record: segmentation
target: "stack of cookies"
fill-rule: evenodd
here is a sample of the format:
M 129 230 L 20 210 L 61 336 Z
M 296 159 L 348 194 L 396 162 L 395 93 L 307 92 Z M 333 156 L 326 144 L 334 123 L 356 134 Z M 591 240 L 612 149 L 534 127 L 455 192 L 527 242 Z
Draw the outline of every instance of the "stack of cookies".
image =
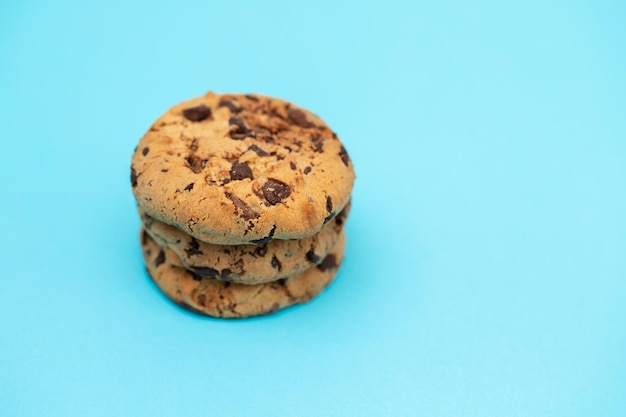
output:
M 210 93 L 174 106 L 158 119 L 140 141 L 132 157 L 131 181 L 142 224 L 141 239 L 145 264 L 150 277 L 166 296 L 181 306 L 199 313 L 216 317 L 247 317 L 272 313 L 288 306 L 308 301 L 320 293 L 334 278 L 343 258 L 345 243 L 343 226 L 347 216 L 355 174 L 346 150 L 333 131 L 317 116 L 288 102 L 256 95 L 220 95 Z

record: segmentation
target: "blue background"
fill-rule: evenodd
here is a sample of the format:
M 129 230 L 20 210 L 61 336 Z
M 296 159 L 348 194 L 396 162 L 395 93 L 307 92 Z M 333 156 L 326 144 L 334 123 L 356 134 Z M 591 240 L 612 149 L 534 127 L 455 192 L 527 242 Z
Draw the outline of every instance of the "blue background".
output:
M 429 3 L 239 2 L 40 2 L 7 0 L 0 3 L 0 218 L 0 416 L 163 416 L 186 415 L 239 416 L 626 416 L 626 7 L 624 2 Z M 168 304 L 144 274 L 137 234 L 139 224 L 128 180 L 131 151 L 152 122 L 172 104 L 208 92 L 256 92 L 288 99 L 323 116 L 345 143 L 357 169 L 346 261 L 334 285 L 314 302 L 265 318 L 229 322 L 199 317 Z

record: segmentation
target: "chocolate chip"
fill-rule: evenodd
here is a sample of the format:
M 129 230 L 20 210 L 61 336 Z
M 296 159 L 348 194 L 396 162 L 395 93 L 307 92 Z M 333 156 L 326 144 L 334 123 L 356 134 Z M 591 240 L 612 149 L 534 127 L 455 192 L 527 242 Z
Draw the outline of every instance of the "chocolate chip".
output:
M 191 145 L 190 143 L 189 148 L 192 152 L 196 152 L 198 148 L 198 139 L 194 137 L 192 140 Z
M 272 155 L 261 148 L 254 144 L 247 149 L 254 152 L 259 156 L 269 156 Z
M 226 268 L 227 269 L 223 269 L 220 273 L 220 276 L 222 280 L 228 280 L 230 277 L 232 273 L 232 272 L 230 269 Z
M 237 116 L 232 116 L 229 120 L 229 126 L 235 126 L 235 129 L 230 130 L 230 138 L 237 140 L 242 140 L 248 136 L 254 136 L 250 130 L 246 125 L 243 119 Z
M 331 269 L 335 269 L 339 267 L 338 266 L 337 260 L 334 254 L 329 254 L 323 259 L 321 263 L 317 265 L 317 268 L 323 272 Z
M 306 254 L 306 259 L 310 261 L 312 263 L 316 264 L 320 261 L 320 257 L 318 255 L 317 256 L 313 250 L 309 250 Z
M 193 279 L 195 281 L 202 281 L 202 277 L 194 272 L 189 270 L 190 269 L 185 269 L 185 273 L 186 271 L 190 276 L 191 274 L 191 279 Z
M 230 177 L 232 181 L 238 180 L 242 180 L 246 178 L 253 179 L 253 175 L 251 170 L 248 164 L 244 162 L 243 164 L 238 161 L 234 161 L 231 167 L 230 173 Z
M 347 166 L 349 165 L 349 163 L 350 159 L 346 150 L 342 144 L 339 154 L 343 163 Z
M 237 116 L 233 116 L 229 118 L 229 125 L 232 126 L 236 126 L 236 129 L 232 132 L 243 134 L 249 132 L 249 130 L 244 121 L 244 120 Z
M 148 148 L 150 147 L 144 147 L 142 150 L 142 155 L 145 156 L 148 154 L 150 149 Z
M 192 238 L 189 247 L 185 249 L 185 251 L 189 257 L 197 255 L 201 255 L 204 253 L 200 250 L 199 249 L 199 245 L 198 241 L 194 238 Z
M 194 183 L 191 183 L 187 185 L 184 189 L 186 191 L 191 191 L 193 189 L 194 185 Z
M 306 115 L 302 110 L 295 108 L 290 108 L 286 111 L 291 122 L 298 126 L 305 128 L 313 127 L 315 125 L 307 120 Z
M 238 197 L 232 194 L 228 193 L 227 192 L 226 197 L 232 201 L 238 211 L 242 212 L 239 215 L 246 220 L 256 219 L 260 216 L 242 200 Z
M 263 186 L 263 194 L 265 198 L 271 205 L 275 205 L 280 202 L 291 194 L 290 188 L 284 183 L 280 181 L 273 179 L 269 179 Z
M 317 136 L 313 136 L 312 139 L 312 148 L 315 152 L 322 153 L 323 153 L 323 139 Z
M 329 196 L 327 196 L 326 203 L 326 208 L 329 213 L 332 212 L 333 207 L 332 202 L 332 198 Z
M 267 253 L 267 248 L 264 244 L 264 246 L 261 246 L 255 249 L 255 254 L 261 257 L 265 257 Z
M 206 159 L 202 159 L 198 157 L 195 155 L 191 155 L 186 158 L 185 159 L 188 165 L 188 168 L 193 172 L 197 174 L 201 172 L 206 166 L 207 161 Z
M 290 162 L 290 167 L 292 170 L 296 170 L 296 168 L 297 168 L 295 163 L 294 162 Z
M 303 171 L 304 174 L 307 175 L 311 172 L 312 169 L 311 166 L 307 166 Z
M 211 117 L 212 113 L 210 108 L 203 104 L 192 108 L 184 109 L 183 112 L 183 116 L 187 119 L 194 122 L 199 122 Z
M 161 172 L 165 173 L 169 171 L 168 169 L 161 169 Z
M 252 240 L 251 243 L 256 244 L 264 244 L 268 243 L 273 240 L 272 239 L 275 232 L 276 226 L 275 224 L 268 235 L 260 239 Z
M 206 295 L 204 294 L 199 294 L 197 298 L 197 303 L 204 307 L 206 306 Z
M 278 284 L 283 286 L 286 285 L 286 278 L 284 278 L 277 280 L 277 282 Z
M 247 94 L 249 95 L 245 95 L 246 98 L 252 101 L 257 102 L 259 101 L 259 98 L 253 95 Z
M 156 268 L 157 267 L 158 267 L 165 262 L 165 252 L 162 250 L 161 250 L 158 255 L 154 262 Z
M 136 187 L 137 185 L 137 180 L 138 176 L 136 173 L 135 169 L 132 167 L 131 166 L 131 171 L 130 178 L 132 187 Z
M 282 269 L 282 265 L 278 258 L 274 255 L 273 256 L 271 262 L 271 266 L 279 271 Z
M 233 113 L 239 113 L 242 109 L 243 108 L 234 102 L 226 99 L 223 99 L 218 103 L 218 107 L 226 107 Z
M 219 275 L 217 270 L 210 267 L 194 267 L 196 266 L 190 268 L 197 274 L 203 277 L 215 278 Z

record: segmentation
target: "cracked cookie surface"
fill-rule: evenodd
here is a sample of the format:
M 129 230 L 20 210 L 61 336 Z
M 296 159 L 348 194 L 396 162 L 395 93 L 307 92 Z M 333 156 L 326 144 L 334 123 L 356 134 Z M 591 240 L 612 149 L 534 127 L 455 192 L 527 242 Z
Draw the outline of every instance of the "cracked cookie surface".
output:
M 209 243 L 226 245 L 264 243 L 272 239 L 299 239 L 313 235 L 340 212 L 348 202 L 355 177 L 352 163 L 342 143 L 330 128 L 317 116 L 288 102 L 258 95 L 220 95 L 209 93 L 174 106 L 156 121 L 140 141 L 133 155 L 131 165 L 131 186 L 138 204 L 151 216 L 158 220 L 175 226 L 198 239 Z
M 293 305 L 307 302 L 323 291 L 333 280 L 343 259 L 345 244 L 345 236 L 343 232 L 331 250 L 317 266 L 312 267 L 297 275 L 271 282 L 253 285 L 237 284 L 199 276 L 188 270 L 170 264 L 165 258 L 165 253 L 143 229 L 141 237 L 143 255 L 148 274 L 157 286 L 167 297 L 180 306 L 200 314 L 225 318 L 241 318 L 269 314 Z
M 145 231 L 165 252 L 165 259 L 173 265 L 186 268 L 201 276 L 248 285 L 273 281 L 303 272 L 307 268 L 319 264 L 335 244 L 343 228 L 349 208 L 349 203 L 337 216 L 326 224 L 318 233 L 306 238 L 295 240 L 273 240 L 267 243 L 254 245 L 219 245 L 202 242 L 172 226 L 154 219 L 139 209 L 140 216 Z

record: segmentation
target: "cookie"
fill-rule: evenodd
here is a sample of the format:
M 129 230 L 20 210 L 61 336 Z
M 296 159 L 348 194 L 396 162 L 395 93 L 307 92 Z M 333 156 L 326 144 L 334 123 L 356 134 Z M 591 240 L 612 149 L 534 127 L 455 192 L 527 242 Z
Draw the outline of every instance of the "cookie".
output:
M 340 234 L 347 215 L 349 205 L 313 236 L 297 240 L 275 240 L 261 245 L 216 245 L 200 241 L 172 226 L 154 219 L 139 209 L 144 229 L 165 252 L 167 261 L 174 265 L 191 270 L 199 275 L 248 285 L 273 281 L 303 272 L 304 270 L 321 262 L 333 246 Z
M 175 303 L 194 312 L 215 317 L 232 318 L 241 318 L 269 314 L 293 305 L 307 302 L 323 291 L 335 277 L 344 254 L 345 236 L 341 234 L 335 245 L 319 265 L 310 268 L 298 275 L 272 282 L 253 285 L 238 284 L 199 276 L 191 271 L 173 265 L 166 261 L 164 252 L 148 234 L 142 232 L 142 250 L 148 274 L 162 292 Z
M 158 119 L 140 141 L 132 157 L 131 170 L 131 186 L 138 204 L 152 217 L 162 222 L 173 225 L 198 239 L 209 243 L 230 245 L 266 243 L 273 239 L 301 239 L 315 234 L 341 211 L 348 202 L 355 177 L 353 165 L 342 143 L 331 129 L 317 116 L 288 102 L 258 95 L 218 95 L 209 93 L 174 106 Z

